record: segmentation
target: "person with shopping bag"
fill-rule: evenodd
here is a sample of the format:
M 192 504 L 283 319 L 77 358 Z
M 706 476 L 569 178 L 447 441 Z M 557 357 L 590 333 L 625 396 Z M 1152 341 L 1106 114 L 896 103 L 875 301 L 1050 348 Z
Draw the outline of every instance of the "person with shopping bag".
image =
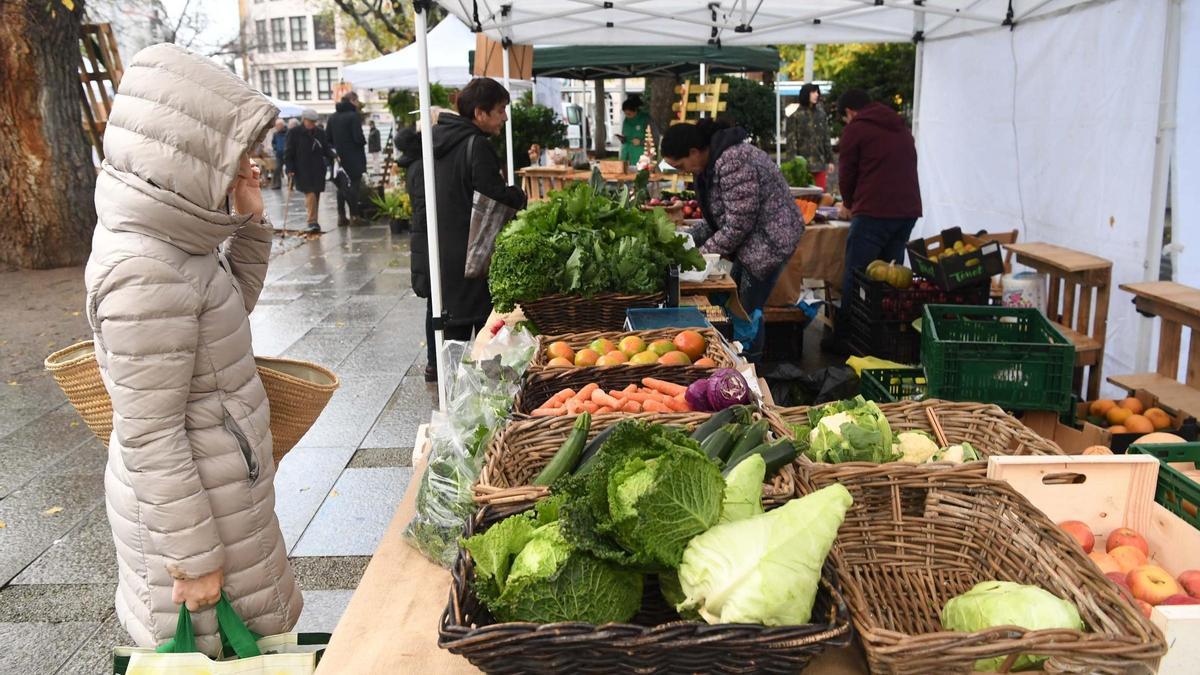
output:
M 96 359 L 114 411 L 105 477 L 107 512 L 116 548 L 119 575 L 115 602 L 118 619 L 139 647 L 155 647 L 174 637 L 181 604 L 191 613 L 197 650 L 211 656 L 221 652 L 217 618 L 212 608 L 224 591 L 249 629 L 260 635 L 284 634 L 296 624 L 303 606 L 274 509 L 272 441 L 267 394 L 255 368 L 248 317 L 262 288 L 271 249 L 272 227 L 263 217 L 263 196 L 245 152 L 261 140 L 279 112 L 265 97 L 213 61 L 175 45 L 161 44 L 142 49 L 130 62 L 114 101 L 104 140 L 104 156 L 95 192 L 98 220 L 85 276 L 87 318 L 94 335 Z

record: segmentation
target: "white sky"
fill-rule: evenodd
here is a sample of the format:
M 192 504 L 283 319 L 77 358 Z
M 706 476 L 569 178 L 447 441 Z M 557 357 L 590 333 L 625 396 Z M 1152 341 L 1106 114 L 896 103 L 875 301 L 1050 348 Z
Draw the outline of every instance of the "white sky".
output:
M 216 47 L 236 37 L 239 29 L 239 9 L 238 0 L 189 0 L 165 0 L 161 0 L 171 18 L 176 19 L 185 6 L 199 9 L 207 18 L 207 25 L 197 38 L 197 46 L 202 45 L 210 47 Z

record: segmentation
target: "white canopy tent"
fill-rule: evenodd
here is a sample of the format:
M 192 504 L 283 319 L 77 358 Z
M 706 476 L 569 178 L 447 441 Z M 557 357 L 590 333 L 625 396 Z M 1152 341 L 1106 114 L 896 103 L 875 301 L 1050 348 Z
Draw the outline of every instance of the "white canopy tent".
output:
M 1200 51 L 1200 0 L 705 0 L 439 0 L 439 4 L 477 31 L 507 44 L 703 44 L 748 45 L 915 41 L 917 45 L 914 121 L 921 159 L 921 183 L 926 216 L 917 228 L 924 234 L 957 225 L 965 229 L 1019 230 L 1022 241 L 1045 241 L 1088 251 L 1114 260 L 1113 284 L 1158 278 L 1168 176 L 1173 152 L 1177 175 L 1200 171 L 1200 131 L 1179 132 L 1186 145 L 1174 143 L 1179 54 Z M 1149 321 L 1139 319 L 1121 292 L 1115 292 L 1109 316 L 1106 373 L 1146 371 L 1152 340 Z M 1182 221 L 1185 213 L 1200 214 L 1198 191 L 1179 188 L 1174 226 L 1176 241 L 1194 241 L 1196 251 L 1184 250 L 1180 260 L 1192 260 L 1192 283 L 1200 276 L 1200 235 Z M 1179 120 L 1200 124 L 1200 86 L 1180 100 Z M 418 0 L 417 44 L 425 50 L 423 1 Z M 433 260 L 434 314 L 440 316 L 437 262 Z M 1185 75 L 1200 78 L 1200 66 L 1187 64 Z M 433 193 L 432 172 L 426 172 L 426 194 Z M 436 232 L 436 214 L 430 213 L 430 229 Z M 422 107 L 428 105 L 427 91 L 422 87 Z M 1190 27 L 1181 33 L 1181 13 Z
M 267 96 L 268 100 L 279 109 L 278 117 L 284 119 L 298 117 L 302 114 L 304 107 L 297 104 L 285 101 L 269 96 Z

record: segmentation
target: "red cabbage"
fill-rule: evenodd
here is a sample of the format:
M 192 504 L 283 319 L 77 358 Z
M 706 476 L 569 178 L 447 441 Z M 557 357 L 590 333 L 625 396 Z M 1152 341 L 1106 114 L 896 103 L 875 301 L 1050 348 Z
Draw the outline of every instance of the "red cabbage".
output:
M 751 400 L 750 389 L 744 377 L 736 370 L 729 368 L 721 368 L 714 372 L 708 379 L 707 398 L 712 411 L 719 411 L 734 405 L 750 404 Z
M 691 410 L 697 412 L 708 412 L 712 411 L 708 398 L 709 386 L 709 380 L 706 378 L 702 378 L 689 385 L 685 393 L 685 400 Z

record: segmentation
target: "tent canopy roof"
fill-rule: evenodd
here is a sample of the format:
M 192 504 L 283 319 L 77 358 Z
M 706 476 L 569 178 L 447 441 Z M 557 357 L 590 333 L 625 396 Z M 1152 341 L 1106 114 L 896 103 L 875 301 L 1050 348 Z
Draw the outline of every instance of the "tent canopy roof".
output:
M 629 44 L 679 45 L 761 45 L 799 43 L 817 44 L 909 41 L 918 35 L 926 39 L 940 39 L 1056 14 L 1077 5 L 1092 4 L 1106 0 L 925 0 L 920 4 L 912 0 L 612 0 L 604 3 L 597 0 L 436 0 L 439 4 L 475 30 L 485 32 L 493 40 L 509 39 L 516 44 L 624 45 Z
M 689 46 L 659 47 L 631 45 L 627 46 L 578 46 L 534 47 L 532 71 L 535 76 L 584 80 L 689 74 L 697 71 L 700 63 L 705 63 L 711 72 L 778 71 L 781 62 L 777 49 L 762 47 L 741 47 Z

